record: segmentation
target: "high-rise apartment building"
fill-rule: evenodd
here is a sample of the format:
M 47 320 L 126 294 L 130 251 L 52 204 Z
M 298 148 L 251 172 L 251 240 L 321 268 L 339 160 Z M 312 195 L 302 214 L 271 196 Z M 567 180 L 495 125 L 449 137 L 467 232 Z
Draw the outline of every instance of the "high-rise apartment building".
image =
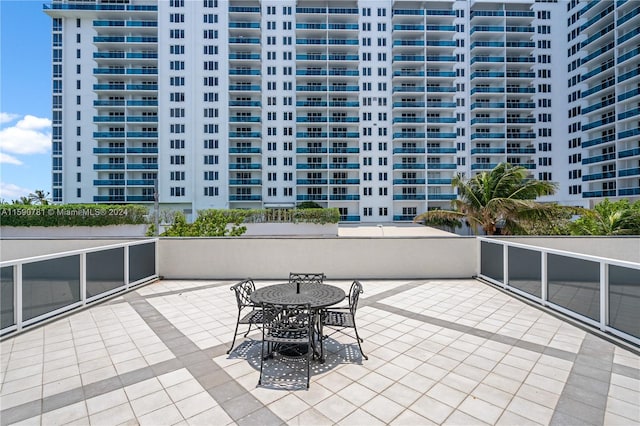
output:
M 153 202 L 156 184 L 161 208 L 193 213 L 204 208 L 292 207 L 305 200 L 340 209 L 344 221 L 379 222 L 410 219 L 426 209 L 447 208 L 456 195 L 450 184 L 455 174 L 471 175 L 505 161 L 526 167 L 534 178 L 558 182 L 561 188 L 552 199 L 566 204 L 587 205 L 607 197 L 640 197 L 640 8 L 635 1 L 556 1 L 368 0 L 364 1 L 226 0 L 55 0 L 44 9 L 53 19 L 53 196 L 55 202 Z

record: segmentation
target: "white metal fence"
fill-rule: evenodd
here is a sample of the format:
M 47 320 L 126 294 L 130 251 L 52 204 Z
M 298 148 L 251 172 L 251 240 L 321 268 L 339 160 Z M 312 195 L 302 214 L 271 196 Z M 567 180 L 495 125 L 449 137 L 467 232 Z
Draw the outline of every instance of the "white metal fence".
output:
M 0 336 L 19 331 L 71 310 L 77 309 L 110 295 L 125 291 L 135 286 L 158 277 L 157 238 L 139 241 L 122 243 L 0 262 Z
M 478 237 L 478 276 L 501 287 L 595 327 L 623 338 L 637 345 L 640 345 L 640 263 L 630 262 L 588 255 L 488 238 Z

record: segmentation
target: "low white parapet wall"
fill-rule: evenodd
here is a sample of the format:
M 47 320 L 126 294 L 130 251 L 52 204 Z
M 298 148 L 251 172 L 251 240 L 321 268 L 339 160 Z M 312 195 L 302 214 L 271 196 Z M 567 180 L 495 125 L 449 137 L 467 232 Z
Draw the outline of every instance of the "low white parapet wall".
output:
M 640 236 L 595 236 L 591 237 L 587 236 L 551 236 L 511 237 L 501 236 L 495 238 L 506 241 L 571 252 L 620 260 L 640 263 Z
M 148 225 L 144 224 L 136 225 L 118 225 L 96 226 L 53 226 L 47 227 L 41 226 L 25 227 L 18 227 L 6 226 L 0 227 L 0 236 L 3 238 L 72 238 L 95 237 L 144 237 L 147 231 Z
M 469 278 L 476 274 L 478 240 L 472 237 L 445 237 L 419 238 L 405 237 L 367 238 L 363 237 L 321 238 L 300 237 L 296 238 L 241 237 L 237 238 L 161 238 L 159 242 L 159 274 L 170 279 L 239 279 L 249 277 L 257 279 L 282 279 L 288 277 L 289 272 L 324 272 L 329 279 L 381 278 L 398 279 L 450 278 Z

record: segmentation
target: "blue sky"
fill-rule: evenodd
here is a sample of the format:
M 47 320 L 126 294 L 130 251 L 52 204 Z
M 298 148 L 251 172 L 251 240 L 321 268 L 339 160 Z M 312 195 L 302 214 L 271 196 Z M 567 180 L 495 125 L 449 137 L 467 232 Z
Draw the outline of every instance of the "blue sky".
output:
M 51 159 L 50 155 L 51 115 L 51 18 L 43 12 L 43 4 L 47 1 L 37 0 L 0 0 L 0 198 L 9 201 L 27 195 L 37 189 L 43 189 L 47 192 L 51 192 Z

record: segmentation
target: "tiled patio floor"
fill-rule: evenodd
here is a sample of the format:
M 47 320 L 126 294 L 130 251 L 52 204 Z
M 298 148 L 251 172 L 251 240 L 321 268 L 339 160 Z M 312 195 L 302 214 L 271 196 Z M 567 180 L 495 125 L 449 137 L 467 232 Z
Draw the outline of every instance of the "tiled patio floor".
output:
M 314 363 L 310 390 L 296 390 L 293 370 L 282 371 L 293 379 L 291 389 L 276 389 L 273 385 L 258 387 L 260 343 L 256 340 L 241 338 L 232 354 L 226 355 L 236 318 L 235 300 L 228 281 L 159 281 L 125 295 L 1 342 L 0 424 L 85 425 L 145 424 L 150 425 L 213 425 L 236 424 L 271 425 L 481 424 L 640 425 L 640 357 L 480 282 L 472 280 L 365 281 L 357 319 L 369 360 L 362 360 L 354 340 L 344 337 L 328 338 L 329 355 L 325 364 Z M 348 289 L 351 282 L 327 281 Z

